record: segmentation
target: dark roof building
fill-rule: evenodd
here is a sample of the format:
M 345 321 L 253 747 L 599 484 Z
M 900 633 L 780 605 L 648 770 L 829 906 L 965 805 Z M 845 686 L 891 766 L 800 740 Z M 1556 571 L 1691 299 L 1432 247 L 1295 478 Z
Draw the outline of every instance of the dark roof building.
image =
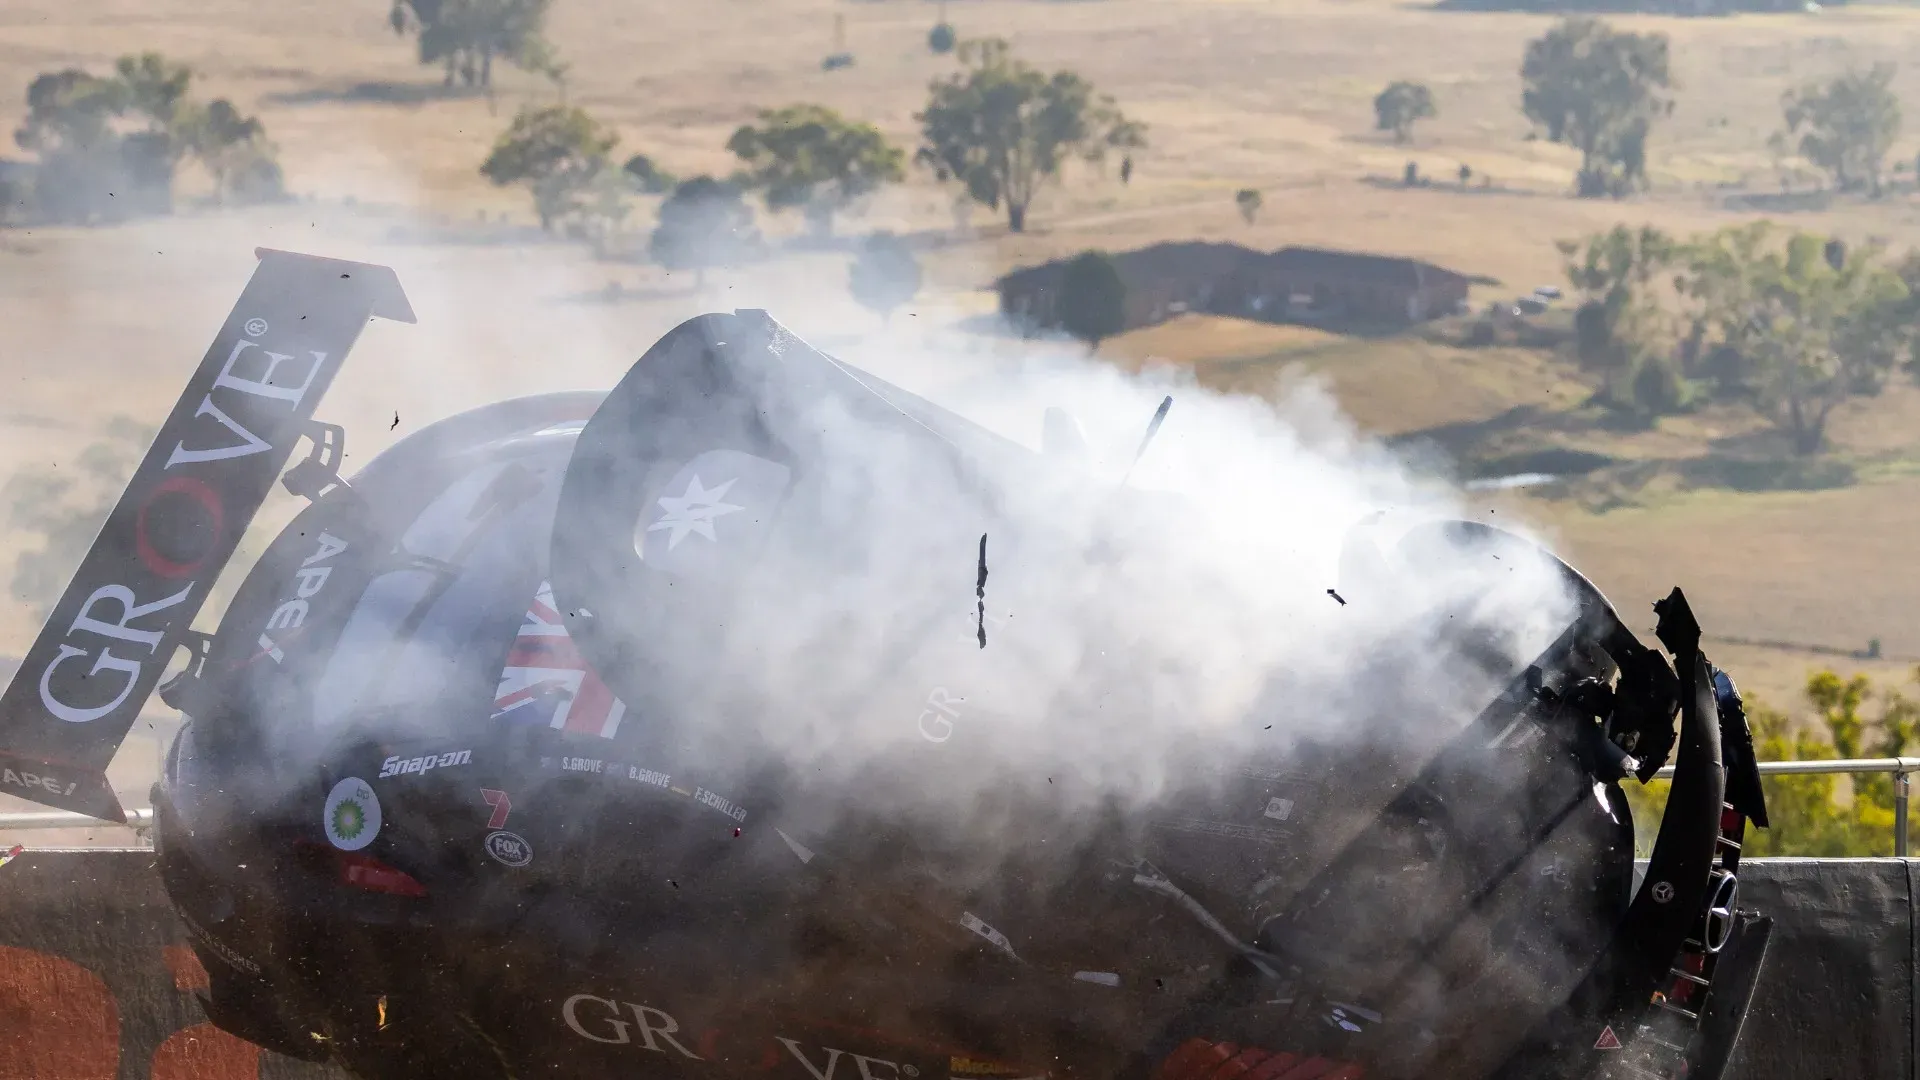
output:
M 1293 246 L 1268 253 L 1230 243 L 1173 242 L 1111 255 L 1126 289 L 1125 329 L 1147 327 L 1183 312 L 1198 312 L 1284 322 L 1380 326 L 1408 325 L 1458 310 L 1466 301 L 1469 282 L 1464 275 L 1417 259 Z M 1055 308 L 1064 260 L 1011 272 L 997 282 L 1002 312 L 1016 322 L 1035 327 L 1058 326 Z

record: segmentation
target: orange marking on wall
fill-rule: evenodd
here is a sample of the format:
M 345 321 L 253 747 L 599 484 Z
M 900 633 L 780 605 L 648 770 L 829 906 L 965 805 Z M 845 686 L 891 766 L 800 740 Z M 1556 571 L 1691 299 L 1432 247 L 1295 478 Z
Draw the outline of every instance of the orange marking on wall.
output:
M 156 1050 L 151 1062 L 150 1080 L 258 1080 L 260 1048 L 225 1032 L 208 1023 L 201 1023 L 176 1031 Z
M 0 1080 L 116 1080 L 119 1063 L 120 1020 L 116 1000 L 102 979 L 87 968 L 63 958 L 32 950 L 0 945 Z

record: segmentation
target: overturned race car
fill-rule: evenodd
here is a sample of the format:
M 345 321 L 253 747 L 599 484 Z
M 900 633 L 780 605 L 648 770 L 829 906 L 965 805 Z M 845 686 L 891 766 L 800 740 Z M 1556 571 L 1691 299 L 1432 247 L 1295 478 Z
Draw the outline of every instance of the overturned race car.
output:
M 1073 587 L 1150 588 L 1110 541 L 1156 514 L 1151 494 L 1086 484 L 1065 455 L 1032 452 L 808 346 L 762 311 L 700 316 L 668 332 L 612 391 L 507 400 L 433 424 L 343 479 L 343 432 L 312 415 L 368 316 L 413 321 L 394 274 L 384 268 L 268 251 L 0 704 L 0 754 L 11 795 L 124 821 L 103 769 L 152 692 L 187 716 L 153 791 L 159 873 L 212 982 L 203 1004 L 214 1024 L 266 1048 L 368 1077 L 776 1076 L 800 1080 L 1304 1080 L 1721 1076 L 1758 981 L 1771 922 L 1737 905 L 1740 842 L 1766 814 L 1738 692 L 1700 652 L 1700 628 L 1678 588 L 1656 605 L 1658 650 L 1641 642 L 1585 577 L 1518 535 L 1466 521 L 1427 522 L 1387 541 L 1357 531 L 1342 562 L 1372 575 L 1343 591 L 1413 613 L 1396 626 L 1456 629 L 1383 636 L 1366 681 L 1396 686 L 1394 739 L 1170 739 L 1150 794 L 1122 798 L 1087 781 L 1104 739 L 1075 725 L 1148 699 L 1155 663 L 1125 626 L 1044 613 L 1087 611 Z M 1514 656 L 1467 627 L 1463 595 L 1420 590 L 1438 567 L 1473 593 L 1495 564 L 1539 566 L 1568 602 L 1545 642 Z M 309 503 L 247 573 L 214 634 L 190 625 L 276 479 Z M 1651 857 L 1637 870 L 1625 782 L 1649 782 L 1672 758 L 1672 785 Z M 1472 668 L 1489 690 L 1464 712 L 1408 673 Z M 1037 615 L 988 620 L 987 584 Z

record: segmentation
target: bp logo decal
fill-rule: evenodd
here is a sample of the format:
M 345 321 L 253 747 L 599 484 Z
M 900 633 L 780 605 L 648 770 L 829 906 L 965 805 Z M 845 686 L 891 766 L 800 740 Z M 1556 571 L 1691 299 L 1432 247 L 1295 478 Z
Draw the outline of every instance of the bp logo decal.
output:
M 382 823 L 380 804 L 371 787 L 362 779 L 351 777 L 339 781 L 331 791 L 324 808 L 323 825 L 329 843 L 342 850 L 355 851 L 369 846 L 378 834 Z
M 506 831 L 495 831 L 486 838 L 485 845 L 487 852 L 497 861 L 510 867 L 522 867 L 529 864 L 533 856 L 530 844 L 522 837 L 514 833 Z

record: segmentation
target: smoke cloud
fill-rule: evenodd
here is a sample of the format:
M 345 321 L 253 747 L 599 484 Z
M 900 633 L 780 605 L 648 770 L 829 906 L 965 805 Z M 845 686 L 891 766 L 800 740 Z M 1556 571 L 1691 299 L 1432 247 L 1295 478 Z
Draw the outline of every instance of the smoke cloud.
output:
M 61 271 L 79 281 L 101 261 L 160 243 L 170 254 L 133 277 L 167 276 L 195 297 L 157 330 L 153 385 L 181 386 L 260 245 L 394 266 L 421 320 L 416 327 L 371 324 L 320 414 L 348 426 L 349 470 L 434 419 L 514 395 L 610 387 L 665 331 L 700 312 L 762 308 L 819 348 L 980 425 L 961 455 L 848 376 L 790 348 L 794 378 L 839 389 L 820 395 L 758 372 L 753 409 L 718 412 L 688 363 L 672 366 L 651 421 L 680 435 L 628 490 L 604 492 L 609 550 L 625 549 L 619 579 L 577 587 L 576 637 L 625 660 L 600 672 L 626 708 L 616 739 L 581 750 L 706 778 L 763 824 L 822 850 L 877 821 L 920 834 L 926 847 L 987 849 L 943 864 L 943 884 L 962 892 L 991 883 L 1019 847 L 1078 843 L 1114 818 L 1171 824 L 1170 853 L 1209 827 L 1312 831 L 1314 858 L 1334 853 L 1568 625 L 1575 603 L 1557 567 L 1523 547 L 1456 542 L 1424 526 L 1471 514 L 1458 492 L 1354 428 L 1322 386 L 1294 381 L 1269 400 L 1214 394 L 1172 367 L 1128 375 L 1073 346 L 966 329 L 967 313 L 936 298 L 916 306 L 907 331 L 882 332 L 844 296 L 844 255 L 811 253 L 722 275 L 702 294 L 673 279 L 608 299 L 609 269 L 560 244 L 455 243 L 446 226 L 413 213 L 310 203 L 202 222 L 166 222 L 70 239 Z M 312 722 L 275 725 L 248 798 L 275 799 L 324 752 L 364 740 L 458 742 L 489 725 L 499 671 L 477 658 L 502 654 L 543 580 L 567 594 L 570 565 L 546 565 L 568 443 L 519 459 L 538 482 L 491 525 L 476 508 L 496 495 L 506 463 L 481 463 L 404 497 L 397 524 L 408 558 L 500 567 L 501 580 L 446 586 L 431 568 L 390 563 L 313 689 Z M 1292 895 L 1252 872 L 1225 924 L 1242 936 Z M 1077 425 L 1087 452 L 1040 453 L 1050 408 L 1055 438 Z M 264 540 L 300 507 L 278 494 L 255 530 Z M 460 506 L 456 528 L 406 516 L 435 503 Z M 1136 464 L 1147 422 L 1168 394 L 1172 412 Z M 1268 777 L 1253 803 L 1222 776 Z M 1311 859 L 1289 870 L 1292 888 L 1311 876 Z M 754 452 L 769 439 L 801 457 Z M 769 775 L 776 797 L 754 801 Z
M 882 755 L 934 748 L 916 721 L 933 687 L 972 681 L 954 724 L 1002 747 L 998 778 L 1047 785 L 1052 763 L 1072 760 L 1074 789 L 1102 798 L 1150 799 L 1166 781 L 1166 766 L 1205 745 L 1215 754 L 1285 756 L 1300 738 L 1390 742 L 1446 730 L 1412 716 L 1469 717 L 1567 621 L 1571 603 L 1550 567 L 1466 552 L 1372 581 L 1355 568 L 1393 562 L 1396 533 L 1418 522 L 1463 515 L 1461 496 L 1353 428 L 1321 386 L 1295 381 L 1270 401 L 1212 394 L 1172 367 L 1129 375 L 1065 342 L 1045 344 L 965 328 L 964 312 L 935 298 L 914 310 L 910 331 L 883 333 L 844 296 L 842 255 L 809 254 L 719 275 L 703 294 L 673 280 L 608 301 L 608 270 L 567 245 L 479 243 L 494 227 L 452 225 L 413 210 L 407 178 L 358 175 L 331 188 L 386 194 L 386 204 L 321 202 L 54 238 L 52 285 L 87 292 L 86 278 L 108 264 L 114 285 L 137 295 L 156 276 L 166 348 L 151 382 L 182 385 L 221 303 L 245 278 L 255 244 L 393 265 L 421 318 L 417 327 L 372 323 L 321 412 L 349 425 L 349 470 L 431 420 L 513 395 L 606 387 L 668 328 L 699 311 L 760 307 L 824 349 L 1034 451 L 1049 408 L 1067 409 L 1085 434 L 1090 457 L 997 461 L 983 477 L 956 472 L 904 426 L 846 414 L 839 399 L 803 404 L 785 422 L 814 432 L 820 477 L 790 493 L 757 564 L 738 568 L 723 647 L 675 676 L 664 713 L 727 712 L 725 727 L 789 762 L 848 775 Z M 299 505 L 277 493 L 245 548 L 258 551 Z M 1505 665 L 1461 664 L 1458 642 L 1489 634 Z M 981 533 L 986 532 L 985 649 L 976 646 L 976 564 Z M 1168 393 L 1175 406 L 1136 467 L 1131 461 L 1148 420 Z M 428 666 L 413 673 L 420 692 L 436 678 Z M 1020 779 L 1021 760 L 1049 763 Z M 234 566 L 222 593 L 249 567 Z M 712 698 L 699 678 L 726 688 Z

